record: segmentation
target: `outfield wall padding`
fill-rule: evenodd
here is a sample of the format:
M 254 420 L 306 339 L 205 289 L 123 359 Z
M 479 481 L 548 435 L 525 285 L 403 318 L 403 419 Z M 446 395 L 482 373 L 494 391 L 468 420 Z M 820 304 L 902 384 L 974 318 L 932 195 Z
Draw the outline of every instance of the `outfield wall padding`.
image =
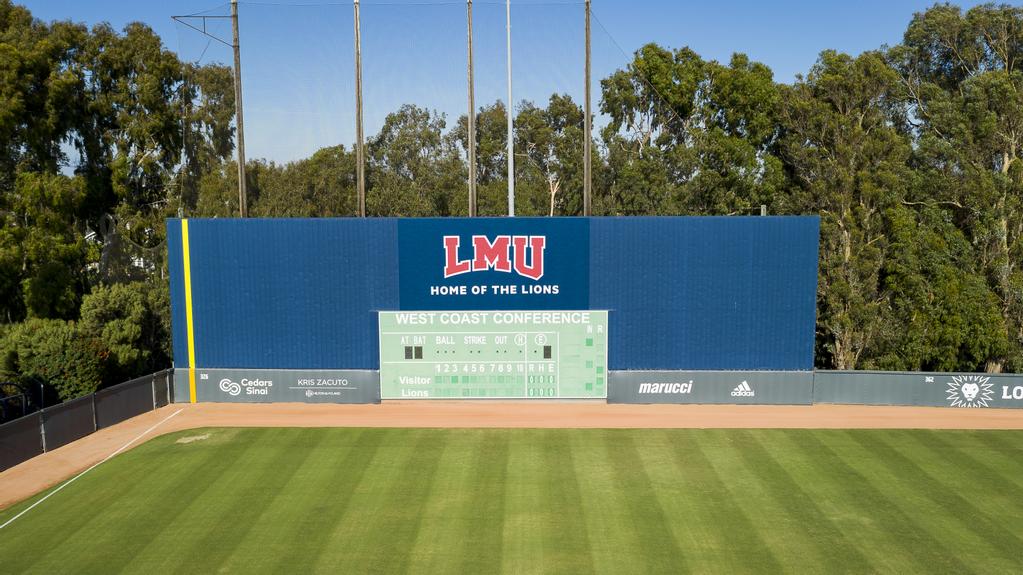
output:
M 920 372 L 916 373 L 869 371 L 817 371 L 814 375 L 814 403 L 956 407 L 978 407 L 1023 408 L 1023 374 L 959 373 Z
M 320 403 L 380 403 L 379 372 L 374 370 L 272 370 L 250 369 L 196 369 L 197 402 L 233 402 L 256 403 L 291 402 Z M 176 370 L 174 378 L 174 397 L 181 401 L 189 401 L 189 370 Z
M 611 371 L 609 376 L 608 403 L 664 403 L 779 404 L 799 405 L 816 404 L 882 405 L 966 408 L 1023 408 L 1023 374 L 853 371 L 776 372 L 744 371 Z
M 608 403 L 634 403 L 643 404 L 664 403 L 687 404 L 769 404 L 810 405 L 813 400 L 813 372 L 689 371 L 611 371 L 609 375 Z

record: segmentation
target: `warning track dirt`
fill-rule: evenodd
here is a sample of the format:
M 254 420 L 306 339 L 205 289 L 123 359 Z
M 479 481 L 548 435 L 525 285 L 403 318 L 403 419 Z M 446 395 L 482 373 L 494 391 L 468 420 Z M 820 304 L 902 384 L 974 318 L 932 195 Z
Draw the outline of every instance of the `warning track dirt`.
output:
M 707 405 L 619 405 L 585 401 L 517 401 L 454 401 L 414 402 L 390 401 L 377 405 L 301 404 L 286 403 L 270 404 L 174 404 L 107 428 L 73 443 L 34 458 L 0 473 L 0 510 L 67 479 L 105 459 L 125 443 L 179 409 L 184 410 L 149 433 L 144 440 L 175 431 L 207 427 L 419 427 L 442 428 L 669 428 L 936 429 L 1023 429 L 1023 410 L 829 405 L 799 406 Z

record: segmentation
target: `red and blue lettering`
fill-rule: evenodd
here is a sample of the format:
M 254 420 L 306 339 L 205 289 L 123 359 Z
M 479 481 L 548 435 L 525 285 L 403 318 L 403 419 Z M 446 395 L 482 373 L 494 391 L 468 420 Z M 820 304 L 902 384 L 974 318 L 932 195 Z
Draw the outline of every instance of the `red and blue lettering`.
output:
M 443 236 L 445 255 L 444 278 L 471 272 L 491 270 L 508 273 L 514 272 L 529 279 L 538 280 L 544 275 L 544 253 L 546 245 L 546 236 L 498 235 L 493 240 L 481 235 L 472 236 L 473 255 L 471 259 L 460 260 L 458 254 L 460 243 L 460 236 Z

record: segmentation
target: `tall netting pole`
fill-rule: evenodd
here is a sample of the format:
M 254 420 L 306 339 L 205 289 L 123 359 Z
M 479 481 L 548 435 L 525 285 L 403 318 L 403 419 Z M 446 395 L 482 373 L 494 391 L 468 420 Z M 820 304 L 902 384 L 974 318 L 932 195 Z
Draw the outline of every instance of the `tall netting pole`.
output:
M 358 212 L 359 217 L 366 217 L 364 138 L 363 127 L 362 65 L 361 56 L 360 0 L 354 0 L 354 25 L 355 49 L 356 107 L 356 168 L 357 172 Z
M 241 69 L 238 17 L 238 7 L 237 0 L 231 0 L 231 16 L 233 37 L 234 73 L 234 82 L 237 135 L 238 182 L 239 198 L 239 211 L 240 217 L 244 218 L 248 216 L 245 165 L 244 128 L 243 111 Z
M 515 189 L 514 156 L 513 115 L 512 84 L 512 60 L 511 19 L 510 0 L 506 1 L 507 61 L 507 148 L 508 180 L 508 215 L 511 217 L 515 215 Z
M 590 0 L 585 0 L 585 58 L 584 137 L 584 183 L 583 216 L 591 216 L 591 200 L 592 184 L 591 161 L 591 132 L 592 128 L 591 123 L 591 34 L 590 19 L 591 5 Z
M 472 0 L 467 0 L 467 18 L 468 40 L 467 58 L 468 106 L 467 127 L 468 151 L 468 186 L 469 192 L 468 205 L 469 217 L 477 217 L 476 136 L 475 121 L 474 86 L 473 41 Z

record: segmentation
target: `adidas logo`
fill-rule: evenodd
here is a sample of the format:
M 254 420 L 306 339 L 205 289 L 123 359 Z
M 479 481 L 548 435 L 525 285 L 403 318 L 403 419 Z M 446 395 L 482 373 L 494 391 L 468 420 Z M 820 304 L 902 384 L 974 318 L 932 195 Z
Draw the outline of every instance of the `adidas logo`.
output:
M 744 380 L 738 385 L 734 389 L 731 393 L 731 396 L 736 397 L 754 397 L 755 393 L 748 383 L 748 382 Z

